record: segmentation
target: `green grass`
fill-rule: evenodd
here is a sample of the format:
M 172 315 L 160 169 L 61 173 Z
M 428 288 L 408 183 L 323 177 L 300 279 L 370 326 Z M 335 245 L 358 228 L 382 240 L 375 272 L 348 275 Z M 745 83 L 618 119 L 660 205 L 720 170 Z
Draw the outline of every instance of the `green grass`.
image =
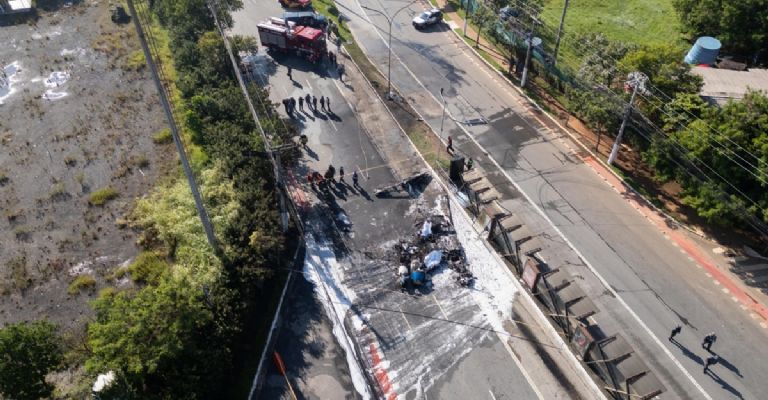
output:
M 94 206 L 101 206 L 105 205 L 109 201 L 114 199 L 119 196 L 117 191 L 111 187 L 106 187 L 93 192 L 89 198 L 89 203 Z
M 678 42 L 682 45 L 679 22 L 671 0 L 579 0 L 570 3 L 566 17 L 564 30 L 571 35 L 578 33 L 600 32 L 610 39 L 641 45 L 645 44 Z M 556 31 L 558 27 L 564 0 L 547 0 L 542 15 L 542 19 L 546 26 Z
M 95 278 L 89 275 L 80 275 L 73 280 L 70 284 L 66 292 L 71 295 L 75 295 L 79 293 L 84 290 L 92 290 L 95 288 L 96 284 Z
M 173 139 L 171 132 L 169 128 L 164 128 L 157 132 L 153 136 L 153 142 L 159 145 L 172 143 Z

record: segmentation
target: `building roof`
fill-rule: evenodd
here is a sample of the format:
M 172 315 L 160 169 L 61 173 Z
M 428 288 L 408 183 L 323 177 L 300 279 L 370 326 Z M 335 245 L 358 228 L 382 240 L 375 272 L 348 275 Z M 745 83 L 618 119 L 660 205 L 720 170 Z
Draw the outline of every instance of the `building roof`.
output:
M 692 72 L 702 77 L 704 82 L 703 88 L 700 93 L 702 97 L 721 105 L 732 99 L 738 100 L 743 98 L 748 89 L 759 90 L 768 93 L 768 70 L 764 69 L 752 69 L 745 71 L 738 71 L 723 69 L 696 66 L 692 68 Z

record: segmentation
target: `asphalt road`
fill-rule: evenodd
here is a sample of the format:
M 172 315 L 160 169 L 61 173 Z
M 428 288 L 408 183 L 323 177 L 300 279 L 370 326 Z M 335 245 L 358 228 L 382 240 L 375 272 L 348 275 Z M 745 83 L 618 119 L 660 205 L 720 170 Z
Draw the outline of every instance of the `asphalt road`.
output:
M 452 135 L 458 143 L 469 140 L 479 143 L 547 216 L 568 242 L 582 254 L 585 262 L 578 270 L 589 293 L 602 293 L 606 289 L 598 275 L 618 294 L 618 300 L 609 292 L 596 301 L 668 388 L 662 398 L 762 398 L 768 387 L 768 369 L 763 366 L 768 353 L 766 331 L 709 277 L 589 168 L 561 135 L 548 133 L 534 118 L 519 96 L 493 73 L 489 71 L 445 25 L 417 32 L 410 24 L 410 19 L 426 6 L 417 2 L 398 15 L 392 28 L 393 63 L 392 82 L 407 99 L 420 99 L 412 103 L 436 131 L 441 127 L 440 89 L 444 88 L 447 111 L 456 121 L 484 117 L 490 124 L 462 127 L 446 118 L 444 136 Z M 408 3 L 403 1 L 341 0 L 338 7 L 349 19 L 354 35 L 372 60 L 386 73 L 387 67 L 387 23 L 384 17 L 361 8 L 360 4 L 392 14 Z M 717 367 L 717 379 L 702 373 L 702 359 L 707 356 L 700 346 L 701 338 L 709 332 L 718 333 L 717 352 L 725 362 Z M 679 347 L 667 341 L 669 330 L 678 324 L 683 326 Z M 564 254 L 563 258 L 578 263 L 582 261 Z
M 313 201 L 314 196 L 308 193 L 309 203 L 303 211 L 309 232 L 320 245 L 333 247 L 336 256 L 320 261 L 328 273 L 337 273 L 341 278 L 332 284 L 342 286 L 352 294 L 354 310 L 363 321 L 362 327 L 353 329 L 354 339 L 369 363 L 374 362 L 377 372 L 374 381 L 392 383 L 388 395 L 395 393 L 406 399 L 425 398 L 466 399 L 468 393 L 481 393 L 480 398 L 536 398 L 536 394 L 498 338 L 492 331 L 468 291 L 453 284 L 449 271 L 443 271 L 434 279 L 431 292 L 411 296 L 394 289 L 393 267 L 371 255 L 390 248 L 394 242 L 415 232 L 414 222 L 430 213 L 440 192 L 432 182 L 418 198 L 377 199 L 371 194 L 376 186 L 395 183 L 397 179 L 359 124 L 353 111 L 340 95 L 341 83 L 323 66 L 313 67 L 301 60 L 290 57 L 281 58 L 275 62 L 262 54 L 258 63 L 262 76 L 270 87 L 271 101 L 279 103 L 284 98 L 309 93 L 331 97 L 333 112 L 301 112 L 296 123 L 309 139 L 309 151 L 294 172 L 297 177 L 305 176 L 308 169 L 324 171 L 329 164 L 346 167 L 348 182 L 353 169 L 363 170 L 362 190 L 339 184 L 334 188 L 332 199 L 323 203 Z M 276 2 L 246 0 L 244 9 L 234 13 L 234 34 L 255 35 L 257 23 L 282 12 Z M 309 383 L 318 373 L 343 388 L 344 374 L 327 374 L 321 369 L 306 368 L 297 370 L 295 379 Z M 351 221 L 352 231 L 343 237 L 344 247 L 332 241 L 336 231 L 330 227 L 341 210 Z M 317 398 L 318 388 L 308 383 L 304 397 Z M 286 73 L 287 64 L 293 67 L 293 79 L 289 80 Z M 315 380 L 318 385 L 325 385 L 325 381 Z

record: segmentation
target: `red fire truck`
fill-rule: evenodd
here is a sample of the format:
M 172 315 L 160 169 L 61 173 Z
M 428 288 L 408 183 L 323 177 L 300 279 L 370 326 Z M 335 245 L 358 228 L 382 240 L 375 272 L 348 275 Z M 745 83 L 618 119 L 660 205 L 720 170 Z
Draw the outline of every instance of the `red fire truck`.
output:
M 318 62 L 327 52 L 325 35 L 322 30 L 304 26 L 297 26 L 293 23 L 284 21 L 283 19 L 272 17 L 268 21 L 258 24 L 259 37 L 262 45 L 275 52 L 292 52 L 298 55 L 305 57 L 312 62 Z

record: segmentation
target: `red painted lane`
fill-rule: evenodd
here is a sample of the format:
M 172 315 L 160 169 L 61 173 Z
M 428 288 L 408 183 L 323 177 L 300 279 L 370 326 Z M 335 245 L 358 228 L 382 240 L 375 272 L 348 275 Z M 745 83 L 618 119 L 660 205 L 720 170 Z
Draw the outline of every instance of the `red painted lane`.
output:
M 388 400 L 392 400 L 397 399 L 397 394 L 392 387 L 392 383 L 385 369 L 381 365 L 382 359 L 374 343 L 369 344 L 369 350 L 374 373 L 374 377 L 379 385 L 383 393 Z

